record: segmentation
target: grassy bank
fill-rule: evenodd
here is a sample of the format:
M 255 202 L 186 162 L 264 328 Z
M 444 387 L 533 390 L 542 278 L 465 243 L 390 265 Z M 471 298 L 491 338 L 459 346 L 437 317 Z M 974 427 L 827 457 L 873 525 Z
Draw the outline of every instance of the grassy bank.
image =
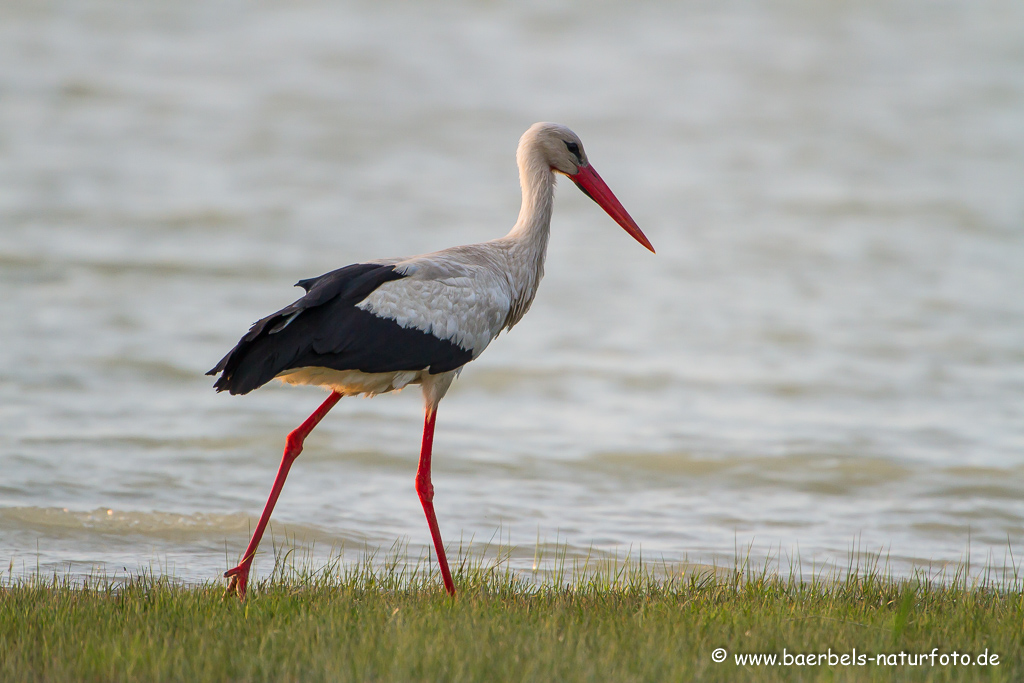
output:
M 5 681 L 266 681 L 875 681 L 1012 681 L 1024 679 L 1024 607 L 1020 587 L 981 585 L 956 576 L 944 581 L 892 579 L 873 571 L 848 571 L 842 576 L 799 581 L 764 571 L 678 574 L 665 567 L 609 566 L 556 576 L 543 585 L 528 582 L 499 565 L 487 567 L 478 563 L 457 573 L 458 599 L 448 599 L 432 576 L 394 564 L 329 567 L 318 572 L 279 570 L 269 579 L 256 582 L 246 603 L 225 597 L 222 585 L 184 586 L 146 575 L 117 582 L 75 582 L 65 579 L 9 581 L 0 588 L 0 680 Z M 769 653 L 782 654 L 793 656 L 792 666 L 737 665 L 736 654 Z M 998 664 L 963 665 L 962 655 L 987 652 L 999 656 Z M 937 648 L 936 659 L 912 664 L 905 654 L 931 653 Z M 840 664 L 840 655 L 867 655 L 863 665 Z M 807 665 L 808 653 L 825 653 L 824 663 Z M 716 647 L 728 652 L 723 663 L 712 661 Z M 880 653 L 898 658 L 880 665 L 874 657 Z M 960 663 L 941 665 L 956 650 Z

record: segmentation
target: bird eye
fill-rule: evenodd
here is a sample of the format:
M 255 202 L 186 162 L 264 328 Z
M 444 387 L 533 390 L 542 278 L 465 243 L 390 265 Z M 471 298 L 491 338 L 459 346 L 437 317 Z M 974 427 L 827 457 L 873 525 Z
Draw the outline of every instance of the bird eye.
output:
M 576 158 L 577 162 L 581 161 L 579 146 L 576 142 L 568 141 L 564 141 L 565 144 L 569 152 Z

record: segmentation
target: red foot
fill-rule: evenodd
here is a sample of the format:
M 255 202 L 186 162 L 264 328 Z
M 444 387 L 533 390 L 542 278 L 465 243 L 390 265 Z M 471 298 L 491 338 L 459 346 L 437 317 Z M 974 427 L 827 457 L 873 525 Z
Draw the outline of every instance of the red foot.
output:
M 230 579 L 227 588 L 227 594 L 235 592 L 241 601 L 245 599 L 248 576 L 251 562 L 245 562 L 225 572 L 224 577 Z

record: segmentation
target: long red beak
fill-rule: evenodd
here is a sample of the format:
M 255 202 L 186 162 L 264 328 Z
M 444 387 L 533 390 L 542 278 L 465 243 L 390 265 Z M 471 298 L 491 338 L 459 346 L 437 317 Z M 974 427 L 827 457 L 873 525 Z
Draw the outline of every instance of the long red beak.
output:
M 596 171 L 589 165 L 579 167 L 575 175 L 568 176 L 582 191 L 600 206 L 631 236 L 654 254 L 655 250 L 641 230 Z

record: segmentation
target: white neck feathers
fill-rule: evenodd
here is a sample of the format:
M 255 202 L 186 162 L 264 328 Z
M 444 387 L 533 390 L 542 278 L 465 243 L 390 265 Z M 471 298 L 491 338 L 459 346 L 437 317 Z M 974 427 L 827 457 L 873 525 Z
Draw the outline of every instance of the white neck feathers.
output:
M 555 181 L 555 177 L 541 150 L 535 143 L 535 138 L 528 132 L 521 140 L 517 151 L 517 155 L 522 193 L 522 204 L 517 223 L 502 241 L 506 243 L 511 267 L 508 274 L 513 291 L 513 304 L 505 323 L 505 328 L 509 329 L 523 317 L 531 305 L 543 274 L 550 229 Z

